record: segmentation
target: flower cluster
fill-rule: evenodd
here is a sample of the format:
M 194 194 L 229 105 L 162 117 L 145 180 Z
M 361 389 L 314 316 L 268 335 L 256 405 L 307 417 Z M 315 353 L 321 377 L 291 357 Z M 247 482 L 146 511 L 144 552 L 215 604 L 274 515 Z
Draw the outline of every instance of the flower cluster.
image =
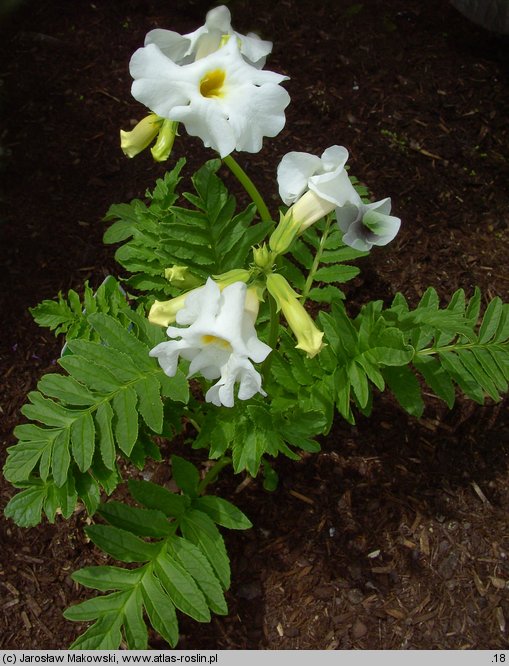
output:
M 154 303 L 149 314 L 149 321 L 167 327 L 168 341 L 160 344 L 150 352 L 169 376 L 175 375 L 180 358 L 189 361 L 189 375 L 201 374 L 207 380 L 219 379 L 205 394 L 206 401 L 230 407 L 234 405 L 234 385 L 239 383 L 237 397 L 243 401 L 259 394 L 263 395 L 262 376 L 252 365 L 264 361 L 277 341 L 277 336 L 268 340 L 269 345 L 259 340 L 255 328 L 259 302 L 266 295 L 275 305 L 271 317 L 281 312 L 297 341 L 296 347 L 312 358 L 322 350 L 323 336 L 304 307 L 301 297 L 278 271 L 277 256 L 287 252 L 295 239 L 318 221 L 332 215 L 342 232 L 344 244 L 361 251 L 388 244 L 398 233 L 401 219 L 390 215 L 392 201 L 388 198 L 372 203 L 364 202 L 349 177 L 347 169 L 348 151 L 342 146 L 332 145 L 319 156 L 293 151 L 284 156 L 276 170 L 281 199 L 288 208 L 271 232 L 267 243 L 253 249 L 254 264 L 248 269 L 239 268 L 215 279 L 209 277 L 204 285 L 183 266 L 168 267 L 164 275 L 172 285 L 182 289 L 183 293 L 170 301 Z M 250 193 L 264 221 L 269 221 L 271 216 L 253 184 L 231 157 L 233 151 L 259 152 L 264 138 L 276 136 L 285 125 L 285 112 L 291 98 L 281 84 L 289 77 L 263 69 L 273 44 L 253 34 L 243 35 L 232 29 L 230 12 L 224 5 L 210 11 L 203 26 L 188 34 L 159 29 L 149 31 L 142 46 L 131 57 L 132 95 L 151 111 L 131 132 L 121 132 L 121 148 L 131 158 L 156 141 L 150 152 L 159 162 L 168 159 L 180 125 L 221 156 Z
M 173 341 L 159 343 L 149 354 L 156 357 L 167 376 L 175 376 L 180 356 L 190 362 L 189 375 L 199 373 L 207 380 L 220 379 L 206 393 L 205 400 L 219 406 L 233 407 L 234 402 L 234 384 L 239 381 L 238 398 L 244 401 L 259 393 L 266 395 L 261 386 L 261 376 L 255 369 L 251 361 L 258 363 L 263 362 L 272 349 L 258 339 L 254 325 L 258 310 L 258 301 L 254 293 L 249 291 L 243 282 L 235 282 L 222 290 L 210 277 L 204 286 L 189 293 L 182 308 L 176 312 L 176 323 L 181 326 L 169 326 L 166 333 Z

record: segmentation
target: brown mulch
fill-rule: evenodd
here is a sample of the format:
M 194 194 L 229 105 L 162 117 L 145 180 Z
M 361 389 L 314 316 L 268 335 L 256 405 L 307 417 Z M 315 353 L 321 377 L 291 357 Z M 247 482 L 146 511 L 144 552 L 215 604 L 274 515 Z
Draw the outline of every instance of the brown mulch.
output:
M 256 480 L 246 485 L 243 477 L 224 477 L 216 491 L 240 506 L 255 525 L 247 533 L 226 535 L 234 578 L 228 597 L 231 614 L 201 626 L 183 617 L 180 648 L 239 649 L 407 649 L 508 648 L 509 494 L 507 403 L 476 406 L 460 398 L 451 413 L 429 394 L 424 418 L 418 421 L 402 413 L 389 396 L 378 396 L 371 419 L 360 417 L 354 428 L 338 420 L 319 453 L 296 462 L 277 460 L 280 487 L 269 495 Z M 349 147 L 352 173 L 368 184 L 376 198 L 392 196 L 394 210 L 404 221 L 396 242 L 363 260 L 361 276 L 346 287 L 353 308 L 375 297 L 387 301 L 400 289 L 414 305 L 429 284 L 445 298 L 461 286 L 469 293 L 479 284 L 486 300 L 496 295 L 509 299 L 508 164 L 509 40 L 471 24 L 443 0 L 340 1 L 234 0 L 228 4 L 239 32 L 254 30 L 275 42 L 268 66 L 292 77 L 286 85 L 292 98 L 286 129 L 259 154 L 237 156 L 276 207 L 275 166 L 288 149 L 319 153 L 335 142 Z M 116 0 L 96 4 L 79 0 L 25 0 L 20 8 L 0 18 L 0 105 L 5 119 L 0 136 L 2 284 L 1 394 L 1 464 L 26 395 L 53 365 L 62 344 L 34 325 L 27 308 L 89 280 L 94 287 L 117 269 L 111 248 L 102 246 L 102 218 L 110 204 L 141 196 L 165 170 L 146 155 L 128 161 L 118 149 L 118 132 L 144 113 L 130 96 L 129 58 L 148 30 L 157 26 L 188 32 L 202 23 L 209 2 L 168 3 L 161 0 Z M 80 629 L 62 618 L 62 609 L 90 594 L 71 582 L 70 573 L 80 567 L 106 561 L 83 536 L 86 515 L 81 511 L 69 521 L 23 530 L 0 518 L 0 648 L 66 648 Z M 187 174 L 211 156 L 196 141 L 185 136 L 175 148 L 175 157 L 190 155 Z M 0 479 L 1 508 L 15 491 Z M 155 636 L 152 647 L 166 647 Z

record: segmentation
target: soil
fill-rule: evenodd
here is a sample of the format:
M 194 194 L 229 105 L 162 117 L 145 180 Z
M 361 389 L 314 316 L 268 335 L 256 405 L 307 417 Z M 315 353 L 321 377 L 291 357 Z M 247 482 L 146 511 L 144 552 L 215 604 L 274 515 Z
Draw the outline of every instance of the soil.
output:
M 449 413 L 434 396 L 426 394 L 426 412 L 420 421 L 405 415 L 386 394 L 377 398 L 373 415 L 351 427 L 338 419 L 320 454 L 303 457 L 299 464 L 278 458 L 279 489 L 267 494 L 258 481 L 225 476 L 216 491 L 240 506 L 255 524 L 251 531 L 226 535 L 233 573 L 228 615 L 203 626 L 182 618 L 180 649 L 500 649 L 509 647 L 509 491 L 507 403 L 475 405 L 461 398 Z M 242 33 L 254 30 L 275 44 L 267 66 L 292 78 L 285 84 L 292 98 L 284 131 L 258 154 L 237 156 L 275 207 L 278 202 L 274 179 L 277 162 L 289 149 L 320 153 L 333 142 L 349 147 L 352 173 L 368 184 L 377 200 L 388 195 L 404 224 L 395 242 L 363 259 L 361 277 L 345 286 L 351 309 L 375 297 L 388 301 L 400 289 L 414 305 L 429 284 L 445 299 L 461 286 L 469 295 L 477 284 L 485 297 L 509 298 L 508 245 L 508 40 L 471 23 L 443 0 L 296 1 L 232 0 L 233 26 Z M 113 0 L 98 4 L 82 0 L 27 0 L 0 18 L 2 133 L 0 137 L 3 190 L 0 230 L 2 241 L 1 464 L 27 393 L 55 363 L 62 343 L 34 324 L 27 308 L 70 288 L 80 290 L 85 279 L 96 287 L 108 273 L 118 274 L 111 247 L 102 246 L 103 217 L 110 204 L 142 196 L 166 168 L 145 154 L 128 161 L 118 149 L 118 131 L 145 114 L 130 95 L 129 58 L 150 28 L 163 27 L 186 33 L 202 24 L 209 2 L 168 3 L 162 0 Z M 70 581 L 72 570 L 105 560 L 82 535 L 86 514 L 24 531 L 2 518 L 0 522 L 0 648 L 66 648 L 83 628 L 62 619 L 62 609 L 90 594 Z M 178 141 L 174 156 L 189 155 L 188 174 L 211 156 L 197 140 L 186 137 Z M 4 507 L 15 490 L 2 479 L 0 507 Z M 152 648 L 168 647 L 153 635 Z

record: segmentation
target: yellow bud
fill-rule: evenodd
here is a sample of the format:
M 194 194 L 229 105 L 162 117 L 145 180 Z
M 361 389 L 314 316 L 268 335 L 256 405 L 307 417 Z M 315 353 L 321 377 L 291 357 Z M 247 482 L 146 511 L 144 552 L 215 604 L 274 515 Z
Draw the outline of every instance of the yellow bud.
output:
M 322 340 L 324 333 L 317 328 L 312 319 L 298 299 L 298 295 L 290 286 L 284 277 L 278 274 L 271 274 L 267 276 L 267 289 L 276 301 L 278 310 L 282 310 L 284 316 L 289 326 L 297 339 L 297 343 L 296 348 L 303 350 L 310 359 L 318 354 L 324 346 Z
M 301 234 L 310 226 L 327 215 L 334 210 L 335 204 L 321 198 L 312 190 L 308 190 L 290 209 L 291 212 L 298 226 L 297 236 Z
M 237 282 L 242 282 L 246 283 L 250 279 L 251 274 L 248 270 L 244 269 L 233 269 L 222 274 L 212 276 L 215 282 L 219 285 L 220 289 L 222 289 L 230 284 Z
M 120 130 L 121 148 L 125 155 L 130 158 L 134 157 L 148 147 L 153 140 L 157 135 L 160 129 L 162 121 L 156 114 L 150 114 L 141 120 L 132 130 L 128 132 Z
M 157 140 L 155 144 L 151 149 L 151 153 L 155 161 L 159 162 L 166 161 L 170 155 L 172 150 L 175 138 L 177 136 L 178 122 L 165 119 L 160 127 Z
M 196 287 L 202 283 L 202 280 L 198 277 L 192 274 L 188 267 L 186 266 L 173 265 L 172 267 L 165 269 L 164 274 L 165 278 L 169 281 L 171 285 L 183 289 L 190 289 Z
M 152 323 L 163 326 L 167 326 L 176 321 L 177 312 L 184 307 L 185 299 L 191 293 L 203 287 L 199 286 L 176 297 L 167 301 L 155 301 L 150 310 L 148 316 L 148 320 Z M 212 277 L 222 291 L 228 285 L 239 281 L 246 282 L 250 276 L 250 272 L 243 269 L 234 269 L 218 276 Z M 250 311 L 255 306 L 250 306 Z M 166 269 L 165 276 L 167 271 L 172 269 Z
M 185 299 L 189 293 L 189 291 L 170 300 L 161 302 L 156 300 L 149 311 L 148 319 L 151 323 L 166 327 L 167 326 L 176 321 L 176 314 L 184 305 Z
M 260 247 L 253 247 L 253 257 L 255 265 L 265 270 L 270 269 L 274 263 L 275 259 L 275 255 L 269 249 L 265 243 Z
M 290 208 L 285 215 L 280 214 L 280 220 L 278 225 L 272 234 L 269 240 L 269 245 L 272 251 L 276 254 L 282 254 L 287 251 L 299 231 L 300 222 L 293 214 L 292 208 Z

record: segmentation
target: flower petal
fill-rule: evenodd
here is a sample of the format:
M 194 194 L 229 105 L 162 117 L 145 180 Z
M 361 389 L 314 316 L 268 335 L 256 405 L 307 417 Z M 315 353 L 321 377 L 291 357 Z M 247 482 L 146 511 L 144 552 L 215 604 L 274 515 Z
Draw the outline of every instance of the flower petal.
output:
M 290 205 L 296 202 L 299 197 L 304 193 L 307 188 L 309 178 L 319 170 L 321 165 L 321 161 L 319 157 L 303 152 L 292 151 L 286 154 L 282 159 L 277 168 L 277 179 L 281 198 L 286 205 Z

